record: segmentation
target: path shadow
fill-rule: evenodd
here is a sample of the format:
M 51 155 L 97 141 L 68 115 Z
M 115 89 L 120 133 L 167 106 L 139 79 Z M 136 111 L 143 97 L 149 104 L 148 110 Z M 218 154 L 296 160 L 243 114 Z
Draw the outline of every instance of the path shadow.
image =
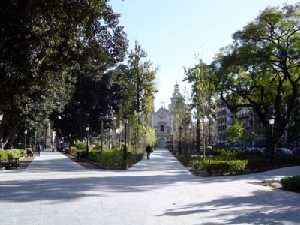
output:
M 179 208 L 166 210 L 166 212 L 158 216 L 178 216 L 195 214 L 199 214 L 200 217 L 202 213 L 211 212 L 211 216 L 206 218 L 211 218 L 213 222 L 215 218 L 221 219 L 224 217 L 225 222 L 219 223 L 198 223 L 207 225 L 212 224 L 257 224 L 280 225 L 288 223 L 291 224 L 300 224 L 300 195 L 295 193 L 280 191 L 255 191 L 251 196 L 223 197 L 207 202 L 196 204 L 192 204 Z
M 179 173 L 175 175 L 135 175 L 128 173 L 123 174 L 120 176 L 113 174 L 100 177 L 100 173 L 96 176 L 66 177 L 57 179 L 20 180 L 0 181 L 0 201 L 17 202 L 29 202 L 43 200 L 49 200 L 60 201 L 71 200 L 84 197 L 99 196 L 98 193 L 112 192 L 116 193 L 143 192 L 151 191 L 158 188 L 161 188 L 180 182 L 185 179 L 186 175 Z

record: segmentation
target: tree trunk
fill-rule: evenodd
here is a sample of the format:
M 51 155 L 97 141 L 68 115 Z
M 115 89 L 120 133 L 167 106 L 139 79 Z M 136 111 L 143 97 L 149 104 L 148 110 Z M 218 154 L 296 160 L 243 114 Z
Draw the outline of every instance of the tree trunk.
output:
M 200 126 L 200 120 L 201 119 L 197 118 L 197 123 L 196 121 L 197 125 L 196 123 L 197 128 L 196 129 L 197 135 L 196 140 L 197 152 L 200 153 L 200 146 L 201 142 L 200 144 L 201 139 Z

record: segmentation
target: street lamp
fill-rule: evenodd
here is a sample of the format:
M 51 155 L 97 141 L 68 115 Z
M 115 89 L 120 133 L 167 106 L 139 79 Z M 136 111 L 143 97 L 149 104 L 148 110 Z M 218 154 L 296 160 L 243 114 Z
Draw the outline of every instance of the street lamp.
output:
M 209 122 L 209 120 L 206 116 L 201 120 L 200 120 L 203 124 L 203 131 L 202 129 L 203 137 L 203 155 L 205 159 L 206 156 L 206 139 L 205 128 L 205 124 Z
M 24 149 L 26 149 L 26 143 L 27 133 L 28 133 L 26 129 L 24 132 Z
M 124 133 L 125 137 L 124 136 L 125 140 L 125 144 L 123 149 L 123 153 L 124 167 L 123 165 L 124 169 L 128 169 L 128 165 L 127 160 L 128 156 L 127 151 L 127 131 L 128 121 L 128 117 L 126 116 L 124 117 L 125 131 L 125 135 Z
M 191 122 L 188 126 L 190 132 L 189 139 L 189 151 L 191 154 L 192 150 L 192 141 L 193 143 L 192 134 L 192 124 Z
M 2 124 L 3 116 L 2 112 L 0 115 L 0 124 Z M 3 144 L 1 140 L 1 149 L 3 149 Z
M 90 129 L 88 125 L 86 128 L 86 153 L 88 157 L 89 151 L 89 142 L 88 137 L 89 131 Z
M 179 141 L 178 152 L 181 156 L 182 152 L 182 131 L 183 127 L 181 125 L 179 128 Z
M 121 130 L 122 129 L 118 128 L 116 130 L 117 137 L 119 141 L 119 149 L 121 145 L 121 134 L 120 136 L 121 132 Z
M 273 126 L 272 127 L 272 139 L 273 137 L 273 128 L 275 123 L 275 119 L 273 115 L 272 118 L 269 119 L 269 125 Z

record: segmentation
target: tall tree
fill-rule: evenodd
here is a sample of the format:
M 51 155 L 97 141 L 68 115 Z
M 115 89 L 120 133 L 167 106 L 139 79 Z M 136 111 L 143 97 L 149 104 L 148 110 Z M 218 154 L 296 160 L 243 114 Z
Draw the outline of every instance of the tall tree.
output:
M 77 79 L 77 75 L 84 65 L 89 65 L 93 70 L 93 74 L 99 76 L 107 69 L 123 59 L 126 51 L 127 45 L 122 27 L 118 25 L 118 15 L 114 13 L 107 0 L 77 1 L 60 0 L 46 1 L 37 0 L 33 1 L 29 0 L 21 1 L 5 0 L 0 2 L 0 16 L 6 21 L 1 24 L 0 35 L 0 111 L 3 115 L 3 121 L 0 128 L 0 141 L 6 143 L 15 138 L 16 129 L 20 129 L 21 124 L 34 122 L 39 123 L 55 109 L 62 109 L 71 96 L 73 87 Z
M 197 150 L 200 151 L 201 137 L 201 122 L 205 117 L 209 119 L 208 120 L 209 125 L 212 124 L 212 121 L 215 116 L 215 109 L 216 107 L 214 95 L 214 87 L 209 75 L 209 65 L 205 64 L 201 59 L 199 63 L 191 68 L 186 69 L 185 72 L 186 76 L 184 80 L 192 84 L 192 105 L 191 103 L 192 108 L 196 110 L 197 136 Z
M 72 139 L 83 139 L 86 135 L 85 127 L 90 127 L 90 133 L 97 135 L 101 133 L 101 122 L 104 126 L 104 129 L 112 127 L 113 117 L 112 119 L 113 114 L 119 110 L 120 102 L 122 97 L 120 88 L 113 78 L 112 72 L 103 75 L 101 79 L 96 79 L 92 76 L 82 76 L 76 85 L 75 90 L 70 102 L 66 106 L 63 112 L 57 112 L 52 114 L 52 119 L 54 123 L 54 128 L 58 131 L 57 135 L 61 137 L 69 137 Z
M 214 80 L 217 91 L 222 99 L 232 111 L 237 111 L 243 107 L 247 107 L 254 110 L 264 127 L 269 141 L 269 146 L 270 152 L 273 156 L 278 142 L 292 121 L 293 116 L 298 105 L 300 73 L 300 69 L 299 65 L 300 61 L 300 3 L 293 5 L 287 5 L 282 8 L 268 8 L 261 13 L 255 20 L 233 35 L 234 41 L 232 45 L 222 50 L 213 63 Z M 275 117 L 274 132 L 272 135 L 269 119 Z
M 118 81 L 123 93 L 122 112 L 130 116 L 131 127 L 135 129 L 135 143 L 139 142 L 139 139 L 142 135 L 139 133 L 144 129 L 140 129 L 140 126 L 149 126 L 150 118 L 150 114 L 153 110 L 154 95 L 155 91 L 154 81 L 156 74 L 156 70 L 152 68 L 151 62 L 146 60 L 147 54 L 137 42 L 135 44 L 134 50 L 129 53 L 128 57 L 128 61 L 127 65 L 120 65 L 116 73 L 118 73 Z

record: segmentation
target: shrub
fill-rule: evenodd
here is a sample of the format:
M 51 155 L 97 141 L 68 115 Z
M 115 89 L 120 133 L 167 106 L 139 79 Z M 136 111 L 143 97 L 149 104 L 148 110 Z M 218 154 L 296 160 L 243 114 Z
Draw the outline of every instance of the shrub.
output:
M 27 155 L 27 151 L 23 149 L 10 149 L 6 150 L 0 150 L 0 156 L 1 160 L 5 161 L 8 160 L 9 157 L 11 157 L 15 159 L 19 158 L 24 157 Z
M 176 155 L 176 157 L 183 165 L 187 166 L 191 166 L 191 162 L 192 158 L 191 155 L 187 154 L 183 154 L 179 155 Z
M 27 152 L 25 151 L 27 150 L 21 149 L 10 149 L 9 151 L 8 149 L 8 154 L 10 155 L 14 158 L 20 158 L 25 156 Z
M 122 167 L 123 159 L 123 155 L 121 151 L 116 150 L 113 150 L 109 151 L 104 151 L 100 154 L 99 152 L 90 152 L 89 155 L 89 159 L 98 163 L 99 163 L 100 167 L 104 168 L 105 169 L 121 169 Z
M 75 146 L 78 150 L 85 150 L 86 148 L 86 143 L 84 142 L 78 141 Z
M 96 146 L 91 149 L 92 152 L 100 152 L 101 150 L 101 146 L 96 145 Z
M 213 159 L 206 159 L 202 160 L 193 160 L 192 164 L 192 168 L 195 170 L 203 170 L 207 171 L 210 175 L 224 175 L 229 174 L 233 175 L 234 174 L 238 174 L 243 173 L 245 169 L 247 164 L 247 160 L 228 160 L 228 161 Z
M 73 146 L 69 147 L 71 148 L 65 148 L 64 150 L 66 155 L 67 154 L 76 154 L 77 152 L 84 151 L 80 149 L 80 150 L 76 148 L 78 147 Z
M 281 179 L 281 182 L 283 189 L 291 191 L 298 192 L 300 193 L 300 176 L 294 176 L 292 177 L 286 177 Z
M 3 162 L 4 161 L 8 160 L 8 152 L 5 150 L 0 150 L 0 158 Z
M 240 154 L 240 151 L 233 149 L 226 149 L 223 148 L 219 149 L 213 149 L 208 153 L 214 156 L 214 158 L 217 158 L 221 160 L 234 160 L 238 158 Z

